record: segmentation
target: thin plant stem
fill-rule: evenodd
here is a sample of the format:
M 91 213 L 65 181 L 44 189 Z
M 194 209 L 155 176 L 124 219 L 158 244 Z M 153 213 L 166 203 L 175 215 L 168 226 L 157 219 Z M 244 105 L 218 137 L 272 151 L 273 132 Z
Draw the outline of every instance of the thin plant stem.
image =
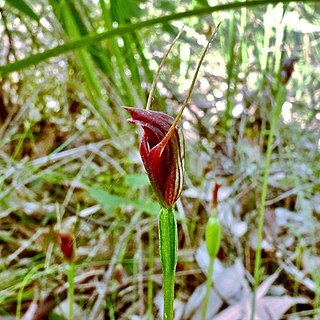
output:
M 302 260 L 303 244 L 300 237 L 298 244 L 295 251 L 296 255 L 296 267 L 299 271 L 300 269 Z M 294 297 L 298 297 L 298 292 L 300 283 L 296 276 L 294 279 L 293 290 L 293 295 Z M 297 312 L 296 305 L 294 305 L 293 308 L 293 313 Z
M 73 319 L 73 315 L 74 299 L 74 285 L 75 267 L 75 263 L 70 263 L 68 266 L 68 276 L 67 274 L 68 280 L 68 285 L 69 283 L 68 292 L 69 310 L 68 319 L 71 320 Z
M 184 27 L 185 26 L 183 26 L 175 38 L 172 42 L 170 46 L 165 54 L 162 59 L 153 80 L 147 102 L 146 109 L 147 110 L 149 110 L 151 106 L 154 92 L 161 70 L 163 66 L 165 61 L 172 49 L 177 40 L 179 39 L 183 31 Z
M 163 319 L 168 320 L 173 320 L 174 318 L 174 291 L 175 273 L 164 273 L 163 276 L 163 283 L 164 303 L 164 312 Z
M 177 231 L 177 225 L 175 217 L 173 208 L 164 208 L 160 210 L 159 221 L 159 235 L 160 253 L 160 257 L 162 265 L 163 275 L 163 287 L 164 307 L 164 311 L 163 320 L 173 320 L 174 316 L 174 288 L 175 272 L 177 261 L 178 240 Z
M 214 265 L 215 257 L 210 257 L 210 259 L 208 273 L 206 281 L 206 293 L 204 302 L 202 310 L 202 315 L 201 319 L 204 320 L 206 319 L 206 317 L 208 306 L 210 294 L 211 289 L 212 279 L 214 269 Z
M 150 216 L 149 221 L 149 244 L 148 242 L 149 250 L 149 259 L 148 263 L 149 267 L 148 276 L 147 295 L 148 313 L 147 311 L 148 316 L 148 320 L 152 320 L 153 318 L 152 312 L 153 300 L 153 282 L 152 278 L 154 270 L 154 240 L 153 235 L 154 227 L 153 220 L 152 216 Z
M 188 104 L 199 73 L 199 71 L 205 56 L 212 41 L 215 37 L 217 33 L 220 24 L 220 22 L 211 36 L 204 50 L 196 68 L 196 70 L 192 80 L 192 82 L 187 95 L 181 108 L 179 112 L 171 126 L 166 135 L 163 139 L 162 142 L 169 140 L 177 126 L 177 125 L 181 118 L 184 110 Z
M 320 275 L 319 270 L 314 270 L 313 278 L 315 279 L 315 283 L 316 285 L 314 293 L 313 305 L 314 313 L 314 317 L 318 316 L 319 315 L 320 297 Z M 318 319 L 317 317 L 316 319 Z
M 266 199 L 268 184 L 268 179 L 270 168 L 272 149 L 273 140 L 276 128 L 281 111 L 282 106 L 285 100 L 286 92 L 286 87 L 280 84 L 279 90 L 277 94 L 276 101 L 272 118 L 268 137 L 267 146 L 266 157 L 264 169 L 262 188 L 258 216 L 257 245 L 255 256 L 254 273 L 254 284 L 252 298 L 251 311 L 251 315 L 250 319 L 254 320 L 255 311 L 256 305 L 256 290 L 259 284 L 260 278 L 261 254 L 262 249 L 261 245 L 262 241 L 263 233 L 264 216 Z

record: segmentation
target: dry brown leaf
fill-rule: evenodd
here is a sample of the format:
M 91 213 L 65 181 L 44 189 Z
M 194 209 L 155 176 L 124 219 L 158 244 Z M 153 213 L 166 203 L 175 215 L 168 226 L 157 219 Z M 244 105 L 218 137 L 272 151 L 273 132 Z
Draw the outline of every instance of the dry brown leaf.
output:
M 246 319 L 247 314 L 247 310 L 246 305 L 247 299 L 242 299 L 240 302 L 231 306 L 230 306 L 221 312 L 216 316 L 212 319 L 215 320 L 242 320 Z
M 280 271 L 280 269 L 278 269 L 274 274 L 270 276 L 261 283 L 257 290 L 256 296 L 258 300 L 259 299 L 265 296 L 269 290 L 274 281 L 278 278 Z
M 274 274 L 269 277 L 258 287 L 257 292 L 256 309 L 255 316 L 254 320 L 280 320 L 287 310 L 297 303 L 304 304 L 308 303 L 308 299 L 302 297 L 278 296 L 280 297 L 265 296 L 274 281 L 275 281 L 279 274 L 280 270 Z M 237 303 L 227 308 L 221 312 L 215 317 L 212 319 L 217 320 L 238 320 L 249 319 L 251 312 L 251 307 L 252 293 L 249 292 L 247 296 Z
M 41 125 L 39 129 L 41 131 L 40 135 L 34 145 L 33 151 L 31 157 L 33 159 L 34 159 L 48 155 L 51 151 L 55 145 L 58 132 L 58 130 L 55 124 L 51 123 L 45 123 L 45 124 L 41 129 Z
M 22 320 L 33 320 L 35 318 L 35 314 L 38 308 L 38 303 L 34 301 L 33 300 L 29 306 L 27 311 L 21 319 Z
M 70 300 L 66 299 L 65 300 L 55 307 L 54 312 L 57 314 L 62 316 L 66 319 L 68 318 L 69 310 L 69 301 Z M 74 303 L 73 308 L 73 319 L 75 320 L 79 320 L 86 319 L 87 317 L 87 316 L 83 309 L 78 304 Z
M 238 258 L 232 266 L 226 267 L 221 263 L 219 259 L 215 259 L 214 265 L 213 284 L 219 295 L 229 304 L 233 304 L 239 301 L 247 290 L 248 286 L 247 282 L 245 278 L 245 271 L 242 263 Z M 209 257 L 205 246 L 203 243 L 198 249 L 196 253 L 196 260 L 202 271 L 206 274 L 208 273 Z
M 297 303 L 303 304 L 308 303 L 308 299 L 301 297 L 297 297 L 283 296 L 281 297 L 264 297 L 257 300 L 256 307 L 255 320 L 280 320 L 287 310 Z M 250 318 L 250 309 L 251 299 L 247 298 L 234 305 L 229 307 L 218 314 L 213 320 L 242 320 Z
M 39 288 L 37 282 L 34 286 L 34 295 L 33 300 L 29 306 L 27 310 L 21 319 L 22 320 L 33 320 L 35 319 L 35 315 L 38 308 L 39 292 Z
M 315 255 L 310 252 L 310 250 L 307 250 L 302 253 L 302 267 L 305 274 L 309 274 L 314 275 L 312 274 L 317 274 L 318 271 L 320 266 L 320 257 Z
M 257 308 L 256 313 L 255 320 L 270 320 L 268 319 L 276 320 L 280 320 L 289 308 L 296 304 L 304 304 L 308 303 L 308 299 L 301 297 L 292 297 L 288 296 L 274 297 L 265 297 L 257 301 Z
M 183 319 L 191 319 L 196 320 L 201 319 L 201 315 L 203 303 L 205 297 L 206 291 L 206 284 L 204 283 L 199 286 L 196 289 L 190 297 L 185 307 Z M 222 306 L 223 302 L 221 298 L 214 289 L 211 289 L 209 299 L 207 315 L 206 319 L 211 319 L 217 312 Z

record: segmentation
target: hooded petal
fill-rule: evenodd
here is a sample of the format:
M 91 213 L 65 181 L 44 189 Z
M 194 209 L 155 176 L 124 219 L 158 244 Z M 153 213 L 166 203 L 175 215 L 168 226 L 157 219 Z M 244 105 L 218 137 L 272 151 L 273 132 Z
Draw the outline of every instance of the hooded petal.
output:
M 58 235 L 60 242 L 60 248 L 63 254 L 66 261 L 70 263 L 75 262 L 76 258 L 76 251 L 74 237 L 69 233 L 63 233 L 59 232 Z
M 143 130 L 139 148 L 141 157 L 151 183 L 162 205 L 166 207 L 172 206 L 177 200 L 181 194 L 183 182 L 184 160 L 184 141 L 182 132 L 175 128 L 170 137 L 166 136 L 169 131 L 174 120 L 171 116 L 161 112 L 143 110 L 135 108 L 125 108 L 132 116 L 130 122 L 141 126 Z

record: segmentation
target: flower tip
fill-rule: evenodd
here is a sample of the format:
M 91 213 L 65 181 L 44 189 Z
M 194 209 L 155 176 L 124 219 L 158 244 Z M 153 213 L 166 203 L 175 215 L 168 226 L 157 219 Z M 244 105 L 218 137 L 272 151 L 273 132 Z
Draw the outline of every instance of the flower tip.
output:
M 134 111 L 136 110 L 140 110 L 132 107 L 130 107 L 124 106 L 123 108 L 128 112 L 130 113 L 131 117 L 132 118 L 127 119 L 128 122 L 132 124 L 137 124 L 135 119 L 137 116 L 137 112 Z
M 132 107 L 124 106 L 123 107 L 126 111 L 130 113 L 131 117 L 132 118 L 128 119 L 128 122 L 135 124 L 135 119 L 139 118 L 139 115 L 143 115 L 144 111 L 144 110 Z

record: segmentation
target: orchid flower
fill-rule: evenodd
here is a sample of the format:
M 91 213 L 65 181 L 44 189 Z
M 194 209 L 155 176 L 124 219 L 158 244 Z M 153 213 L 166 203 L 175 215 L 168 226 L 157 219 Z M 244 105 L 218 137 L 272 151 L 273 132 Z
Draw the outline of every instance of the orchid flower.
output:
M 175 127 L 171 129 L 174 120 L 171 116 L 161 112 L 144 110 L 135 108 L 129 108 L 125 108 L 131 115 L 130 122 L 142 126 L 143 132 L 140 141 L 139 149 L 142 160 L 152 186 L 160 202 L 163 207 L 172 207 L 179 197 L 181 193 L 183 184 L 184 162 L 184 139 L 182 131 Z

